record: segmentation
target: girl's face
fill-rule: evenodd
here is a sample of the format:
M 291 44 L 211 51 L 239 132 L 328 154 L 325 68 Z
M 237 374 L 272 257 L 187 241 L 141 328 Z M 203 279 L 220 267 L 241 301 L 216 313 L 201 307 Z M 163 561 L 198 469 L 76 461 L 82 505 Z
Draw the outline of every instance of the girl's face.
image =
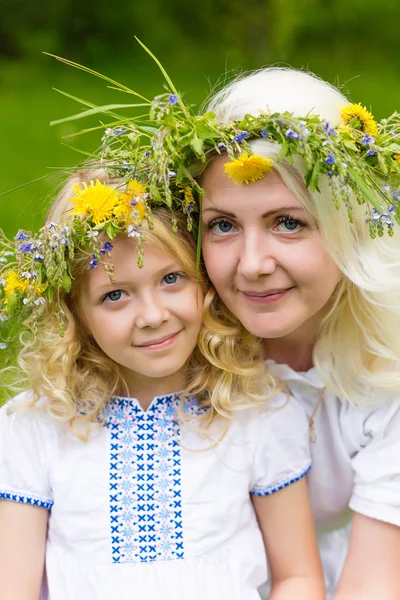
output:
M 163 378 L 166 391 L 175 391 L 185 385 L 184 366 L 196 345 L 202 322 L 202 309 L 203 299 L 200 287 L 184 273 L 181 263 L 162 250 L 150 245 L 144 248 L 144 268 L 138 268 L 135 240 L 125 237 L 117 237 L 113 242 L 111 256 L 115 269 L 116 284 L 111 284 L 108 276 L 101 265 L 87 273 L 82 286 L 80 305 L 86 327 L 104 353 L 122 367 L 123 374 L 132 392 L 139 385 L 151 385 L 151 380 Z
M 305 340 L 315 336 L 327 305 L 341 276 L 341 272 L 325 249 L 318 230 L 314 229 L 301 203 L 283 182 L 277 173 L 271 172 L 262 180 L 249 184 L 236 184 L 222 171 L 227 158 L 221 157 L 210 164 L 203 175 L 201 183 L 206 195 L 203 201 L 202 213 L 203 227 L 203 252 L 206 268 L 219 296 L 230 310 L 252 334 L 265 338 L 292 338 L 305 335 Z

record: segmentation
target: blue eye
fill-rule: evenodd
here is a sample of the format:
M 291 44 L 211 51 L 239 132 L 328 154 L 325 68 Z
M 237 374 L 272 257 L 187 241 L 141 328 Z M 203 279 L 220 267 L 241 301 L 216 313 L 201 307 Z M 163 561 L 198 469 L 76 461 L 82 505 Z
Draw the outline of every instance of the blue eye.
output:
M 111 292 L 104 296 L 103 301 L 117 302 L 118 301 L 121 299 L 123 294 L 125 294 L 126 293 L 121 290 L 115 290 Z
M 284 233 L 285 232 L 296 232 L 300 231 L 303 227 L 307 227 L 305 223 L 288 215 L 285 215 L 277 218 L 276 222 L 278 226 L 282 225 L 285 227 L 278 230 Z
M 168 285 L 172 285 L 176 283 L 181 277 L 182 279 L 182 274 L 175 272 L 171 272 L 173 273 L 169 273 L 163 278 L 163 282 L 167 284 Z
M 226 234 L 231 232 L 233 228 L 233 225 L 228 221 L 223 218 L 219 218 L 210 222 L 206 227 L 207 229 L 211 231 L 217 235 Z

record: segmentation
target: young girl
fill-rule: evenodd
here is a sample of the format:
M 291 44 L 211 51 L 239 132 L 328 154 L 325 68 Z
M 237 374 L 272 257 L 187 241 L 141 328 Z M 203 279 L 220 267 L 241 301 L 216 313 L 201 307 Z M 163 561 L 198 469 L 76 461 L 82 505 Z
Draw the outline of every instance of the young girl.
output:
M 287 393 L 280 393 L 271 377 L 262 391 L 258 384 L 262 371 L 258 342 L 233 319 L 213 314 L 207 280 L 196 272 L 196 247 L 182 214 L 174 216 L 174 232 L 171 227 L 171 213 L 149 198 L 145 185 L 134 178 L 127 186 L 107 179 L 103 171 L 82 171 L 66 186 L 39 235 L 17 234 L 15 263 L 5 240 L 1 240 L 9 263 L 2 271 L 2 308 L 13 320 L 23 313 L 30 331 L 23 334 L 23 347 L 19 357 L 19 367 L 30 388 L 0 410 L 0 596 L 9 600 L 77 600 L 139 599 L 144 600 L 251 600 L 259 597 L 257 589 L 267 579 L 264 543 L 272 572 L 272 599 L 277 600 L 320 600 L 325 597 L 304 476 L 310 468 L 307 421 L 303 412 Z M 205 294 L 204 326 L 201 322 Z

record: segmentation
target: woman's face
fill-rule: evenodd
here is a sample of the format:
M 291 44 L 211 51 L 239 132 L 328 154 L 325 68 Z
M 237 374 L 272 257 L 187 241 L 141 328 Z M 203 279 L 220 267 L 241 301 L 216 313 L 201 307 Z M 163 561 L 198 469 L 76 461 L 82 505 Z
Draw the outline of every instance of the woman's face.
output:
M 225 157 L 220 157 L 208 166 L 201 180 L 201 184 L 206 194 L 202 205 L 203 235 L 203 254 L 209 276 L 223 302 L 252 334 L 265 338 L 281 338 L 304 332 L 305 337 L 314 336 L 342 274 L 324 247 L 318 230 L 314 228 L 302 204 L 283 182 L 278 173 L 272 172 L 262 180 L 247 185 L 234 183 L 224 172 Z

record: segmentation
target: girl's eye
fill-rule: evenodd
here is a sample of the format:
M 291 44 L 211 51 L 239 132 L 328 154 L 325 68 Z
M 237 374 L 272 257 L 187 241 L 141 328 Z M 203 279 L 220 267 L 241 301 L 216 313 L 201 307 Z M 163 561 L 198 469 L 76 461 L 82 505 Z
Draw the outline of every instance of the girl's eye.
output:
M 172 285 L 176 283 L 181 279 L 183 278 L 183 274 L 182 274 L 178 272 L 170 272 L 172 273 L 168 273 L 163 279 L 163 282 L 167 284 L 168 285 Z
M 276 222 L 279 228 L 279 231 L 284 233 L 287 232 L 298 232 L 307 225 L 303 222 L 288 215 L 286 215 L 277 218 Z M 282 225 L 284 227 L 279 227 Z
M 116 302 L 120 300 L 123 296 L 126 293 L 121 290 L 115 290 L 111 292 L 110 292 L 106 295 L 104 297 L 102 301 Z
M 206 227 L 210 231 L 217 235 L 221 235 L 229 233 L 233 231 L 234 226 L 228 221 L 223 218 L 213 219 Z

